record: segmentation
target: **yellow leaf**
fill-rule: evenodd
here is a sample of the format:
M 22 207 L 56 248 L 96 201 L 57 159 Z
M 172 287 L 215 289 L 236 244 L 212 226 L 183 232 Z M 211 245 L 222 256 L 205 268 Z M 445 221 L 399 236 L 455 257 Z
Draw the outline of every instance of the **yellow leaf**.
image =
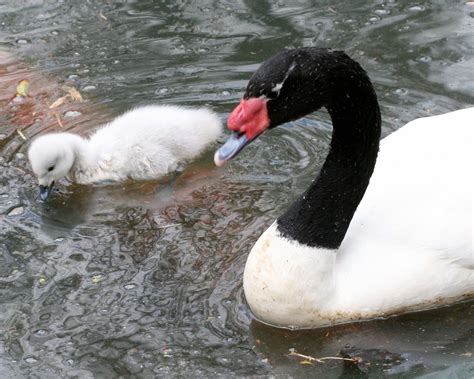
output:
M 312 365 L 314 364 L 310 361 L 308 360 L 307 360 L 300 361 L 300 364 L 305 365 Z
M 24 79 L 26 80 L 21 80 L 18 84 L 16 88 L 17 95 L 24 97 L 27 97 L 28 95 L 29 88 L 30 84 L 28 80 Z

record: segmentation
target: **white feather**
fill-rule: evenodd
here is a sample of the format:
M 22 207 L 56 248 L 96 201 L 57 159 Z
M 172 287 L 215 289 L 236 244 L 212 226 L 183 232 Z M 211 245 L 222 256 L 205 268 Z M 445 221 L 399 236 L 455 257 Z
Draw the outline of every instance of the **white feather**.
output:
M 365 320 L 438 307 L 474 297 L 474 220 L 473 211 L 474 177 L 474 107 L 437 116 L 415 120 L 382 141 L 375 169 L 366 192 L 353 218 L 340 248 L 336 251 L 308 247 L 283 238 L 273 225 L 262 235 L 250 253 L 244 272 L 244 288 L 248 303 L 257 317 L 268 324 L 292 328 L 312 328 L 360 320 Z
M 190 160 L 201 154 L 208 145 L 216 140 L 221 132 L 221 123 L 217 115 L 208 109 L 196 109 L 173 106 L 163 106 L 153 105 L 134 109 L 118 117 L 108 124 L 102 127 L 86 139 L 70 133 L 47 134 L 39 137 L 30 145 L 29 158 L 33 169 L 41 185 L 46 185 L 68 174 L 74 182 L 85 184 L 109 180 L 114 181 L 122 181 L 129 178 L 139 180 L 158 178 L 175 170 L 178 163 Z M 54 165 L 54 169 L 51 173 L 46 170 Z

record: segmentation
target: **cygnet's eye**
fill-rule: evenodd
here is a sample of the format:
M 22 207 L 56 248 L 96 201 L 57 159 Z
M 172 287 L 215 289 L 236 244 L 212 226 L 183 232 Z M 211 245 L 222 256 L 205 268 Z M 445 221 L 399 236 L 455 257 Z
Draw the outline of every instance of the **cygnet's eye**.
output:
M 55 166 L 51 166 L 47 169 L 48 171 L 49 172 L 50 172 L 54 170 Z

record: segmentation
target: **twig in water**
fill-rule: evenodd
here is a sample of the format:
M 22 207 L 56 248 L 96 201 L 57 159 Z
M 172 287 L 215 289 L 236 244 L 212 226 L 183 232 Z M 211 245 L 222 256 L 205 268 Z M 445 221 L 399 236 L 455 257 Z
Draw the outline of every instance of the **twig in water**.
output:
M 23 140 L 26 141 L 27 139 L 20 129 L 17 129 L 16 131 Z
M 325 360 L 338 360 L 349 361 L 355 363 L 359 362 L 358 361 L 358 360 L 354 358 L 333 357 L 323 357 L 317 358 L 310 356 L 298 353 L 292 348 L 290 351 L 289 356 L 295 356 L 306 359 L 302 362 L 309 361 L 314 361 L 320 363 L 324 363 Z
M 64 128 L 64 126 L 62 122 L 58 112 L 57 111 L 53 111 L 53 115 L 54 115 L 58 124 L 61 128 Z
M 66 96 L 62 96 L 52 103 L 49 107 L 49 109 L 52 109 L 61 106 L 66 100 Z

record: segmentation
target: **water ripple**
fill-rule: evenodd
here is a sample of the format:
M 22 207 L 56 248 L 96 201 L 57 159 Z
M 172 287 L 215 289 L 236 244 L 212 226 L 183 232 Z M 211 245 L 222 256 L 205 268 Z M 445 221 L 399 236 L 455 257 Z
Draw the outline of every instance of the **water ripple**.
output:
M 383 114 L 384 136 L 414 118 L 466 107 L 474 102 L 469 81 L 472 63 L 472 7 L 464 3 L 369 1 L 348 2 L 280 1 L 215 1 L 65 2 L 28 0 L 0 5 L 0 75 L 0 208 L 0 350 L 0 372 L 4 377 L 43 376 L 61 377 L 162 376 L 190 377 L 275 375 L 340 377 L 362 374 L 335 361 L 309 367 L 288 356 L 290 347 L 314 356 L 333 356 L 350 344 L 363 354 L 391 350 L 404 354 L 405 362 L 380 372 L 383 362 L 375 362 L 369 374 L 417 375 L 434 373 L 463 375 L 472 371 L 468 354 L 473 348 L 473 304 L 468 304 L 394 319 L 308 332 L 295 333 L 267 328 L 254 321 L 243 296 L 242 275 L 248 252 L 258 237 L 317 174 L 327 152 L 331 129 L 327 113 L 319 112 L 269 132 L 249 146 L 233 163 L 221 169 L 212 166 L 212 151 L 165 180 L 89 187 L 62 182 L 47 204 L 37 202 L 35 184 L 24 154 L 31 138 L 42 132 L 61 129 L 49 106 L 61 95 L 64 84 L 81 90 L 85 103 L 69 103 L 59 109 L 65 129 L 84 134 L 128 108 L 154 102 L 212 106 L 223 119 L 238 102 L 249 78 L 265 58 L 284 47 L 321 45 L 344 49 L 361 62 L 374 81 Z M 27 78 L 31 83 L 31 97 L 20 103 L 10 102 L 19 80 Z

